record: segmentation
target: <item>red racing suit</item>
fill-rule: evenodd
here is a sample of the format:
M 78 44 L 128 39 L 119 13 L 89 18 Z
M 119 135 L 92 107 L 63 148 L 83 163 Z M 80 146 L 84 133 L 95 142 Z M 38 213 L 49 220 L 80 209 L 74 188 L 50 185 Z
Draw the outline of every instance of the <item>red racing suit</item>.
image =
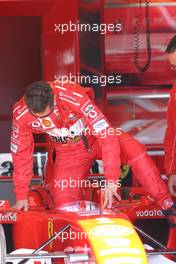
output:
M 55 109 L 49 117 L 45 118 L 37 118 L 29 112 L 23 98 L 19 102 L 15 104 L 13 112 L 13 127 L 11 141 L 11 149 L 13 157 L 14 171 L 13 175 L 15 186 L 15 195 L 18 200 L 27 198 L 29 181 L 32 175 L 33 161 L 33 152 L 34 146 L 33 133 L 47 133 L 51 137 L 59 152 L 64 153 L 63 161 L 60 153 L 61 164 L 65 161 L 68 167 L 69 163 L 69 157 L 67 160 L 67 155 L 68 149 L 72 150 L 71 154 L 73 163 L 78 165 L 81 158 L 81 148 L 83 151 L 83 140 L 78 140 L 86 126 L 91 130 L 86 133 L 93 134 L 97 138 L 102 149 L 105 172 L 105 176 L 107 180 L 117 180 L 119 176 L 120 160 L 120 151 L 118 139 L 115 135 L 116 134 L 110 135 L 106 132 L 106 137 L 102 137 L 100 134 L 110 128 L 109 122 L 90 98 L 91 96 L 91 90 L 82 88 L 76 84 L 66 84 L 64 87 L 58 84 L 50 83 L 55 97 Z M 84 151 L 82 161 L 86 167 L 85 154 Z M 69 148 L 67 146 L 68 143 Z
M 119 177 L 120 165 L 120 160 L 125 164 L 129 164 L 132 168 L 134 174 L 138 180 L 148 191 L 151 196 L 165 209 L 167 204 L 170 199 L 166 185 L 161 179 L 159 172 L 151 159 L 146 153 L 144 146 L 142 145 L 126 133 L 118 130 L 114 130 L 106 118 L 91 99 L 92 95 L 90 89 L 82 88 L 76 84 L 66 84 L 63 86 L 55 82 L 49 83 L 53 90 L 55 101 L 54 111 L 48 117 L 42 118 L 37 118 L 29 112 L 23 98 L 14 106 L 13 117 L 13 125 L 11 145 L 14 167 L 14 181 L 16 200 L 27 199 L 29 183 L 32 175 L 33 161 L 33 152 L 34 146 L 33 133 L 46 133 L 49 135 L 51 144 L 49 153 L 47 170 L 51 176 L 49 180 L 49 187 L 56 206 L 76 200 L 80 200 L 82 196 L 82 184 L 86 177 L 94 159 L 102 157 L 106 181 L 117 183 Z M 55 157 L 52 156 L 55 151 Z
M 165 171 L 168 176 L 176 173 L 176 82 L 173 87 L 170 91 L 170 95 L 167 112 L 167 126 L 165 134 L 164 142 L 165 158 Z

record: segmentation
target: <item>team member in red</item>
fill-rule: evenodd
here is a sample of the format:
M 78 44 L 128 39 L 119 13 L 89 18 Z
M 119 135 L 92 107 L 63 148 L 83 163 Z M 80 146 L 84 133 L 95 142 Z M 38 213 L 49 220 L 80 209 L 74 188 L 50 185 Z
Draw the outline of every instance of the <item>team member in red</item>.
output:
M 169 185 L 168 183 L 170 193 L 174 196 L 176 196 L 176 83 L 175 83 L 170 91 L 170 96 L 168 105 L 167 116 L 167 126 L 165 134 L 164 144 L 165 152 L 165 169 L 166 173 L 169 177 Z M 170 41 L 166 49 L 166 51 L 168 54 L 168 58 L 171 65 L 171 69 L 176 71 L 176 36 L 174 36 Z
M 13 126 L 11 148 L 13 157 L 15 194 L 17 200 L 15 208 L 28 210 L 28 188 L 32 172 L 33 162 L 32 158 L 33 150 L 33 133 L 47 133 L 51 141 L 51 147 L 49 153 L 49 160 L 51 165 L 51 156 L 54 150 L 56 154 L 52 166 L 52 178 L 49 183 L 49 187 L 56 206 L 57 207 L 65 203 L 81 199 L 82 195 L 82 191 L 80 187 L 80 182 L 85 179 L 91 166 L 93 159 L 101 155 L 103 160 L 105 175 L 107 186 L 105 190 L 105 202 L 104 206 L 111 207 L 113 195 L 120 199 L 116 192 L 119 175 L 120 161 L 124 164 L 129 164 L 132 168 L 133 173 L 141 184 L 146 187 L 149 194 L 161 205 L 164 210 L 171 208 L 173 204 L 165 184 L 161 179 L 159 172 L 151 159 L 146 153 L 144 146 L 139 143 L 126 133 L 112 128 L 108 121 L 92 100 L 92 89 L 81 88 L 79 85 L 67 83 L 64 86 L 58 83 L 37 82 L 30 85 L 27 89 L 23 98 L 15 105 L 13 113 Z M 74 188 L 69 185 L 70 179 L 75 183 Z M 68 184 L 63 187 L 63 182 Z
M 102 158 L 104 163 L 105 175 L 107 182 L 111 180 L 111 186 L 107 185 L 105 192 L 105 206 L 111 207 L 113 194 L 118 198 L 116 181 L 118 180 L 120 163 L 120 151 L 118 139 L 115 134 L 111 135 L 107 134 L 105 138 L 101 137 L 101 133 L 106 131 L 111 127 L 108 121 L 94 103 L 90 99 L 93 95 L 91 89 L 84 89 L 75 84 L 66 84 L 64 87 L 59 84 L 52 83 L 36 82 L 29 86 L 23 98 L 15 105 L 13 113 L 13 126 L 11 148 L 13 157 L 14 171 L 14 177 L 15 193 L 17 202 L 15 207 L 19 209 L 28 208 L 28 203 L 27 199 L 29 182 L 32 175 L 33 163 L 33 150 L 34 146 L 33 139 L 33 133 L 47 133 L 50 137 L 53 143 L 51 147 L 54 147 L 56 151 L 56 160 L 54 164 L 52 182 L 50 185 L 51 192 L 56 206 L 71 201 L 80 199 L 82 190 L 79 186 L 81 182 L 86 176 L 91 166 L 93 156 L 92 152 L 88 151 L 85 146 L 86 143 L 82 136 L 87 126 L 89 127 L 91 134 L 95 134 L 102 149 Z M 69 186 L 62 188 L 62 184 L 69 181 L 70 178 L 76 181 L 76 185 L 73 189 Z M 91 136 L 87 139 L 91 141 Z

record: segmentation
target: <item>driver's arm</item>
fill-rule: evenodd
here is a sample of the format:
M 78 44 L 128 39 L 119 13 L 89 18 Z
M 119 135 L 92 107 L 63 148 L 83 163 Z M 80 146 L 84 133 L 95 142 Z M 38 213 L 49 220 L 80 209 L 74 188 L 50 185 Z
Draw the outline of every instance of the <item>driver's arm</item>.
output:
M 29 188 L 30 180 L 33 175 L 33 157 L 34 143 L 32 131 L 26 126 L 20 123 L 17 119 L 15 115 L 14 114 L 13 121 L 11 137 L 11 152 L 13 160 L 13 165 L 14 169 L 13 173 L 14 187 L 14 191 L 16 198 L 17 203 L 15 204 L 15 208 L 19 209 L 23 209 L 23 207 L 26 211 L 28 208 L 28 203 L 27 203 Z

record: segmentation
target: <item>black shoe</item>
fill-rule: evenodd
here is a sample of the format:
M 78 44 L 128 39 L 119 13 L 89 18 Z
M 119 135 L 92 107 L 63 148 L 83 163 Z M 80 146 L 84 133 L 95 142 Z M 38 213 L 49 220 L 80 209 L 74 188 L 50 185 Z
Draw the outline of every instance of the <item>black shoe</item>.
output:
M 167 217 L 168 222 L 171 228 L 172 227 L 176 227 L 176 204 L 174 204 L 174 205 L 170 207 L 170 208 L 166 210 L 162 210 L 163 214 Z

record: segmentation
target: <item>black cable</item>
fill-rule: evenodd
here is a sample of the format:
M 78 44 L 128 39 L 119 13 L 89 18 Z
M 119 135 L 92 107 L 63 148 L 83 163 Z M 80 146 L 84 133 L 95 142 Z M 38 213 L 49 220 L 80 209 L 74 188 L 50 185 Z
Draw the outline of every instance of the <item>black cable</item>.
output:
M 146 32 L 146 38 L 147 54 L 147 58 L 146 62 L 144 66 L 141 66 L 139 62 L 139 55 L 140 37 L 140 32 L 142 20 L 142 0 L 140 0 L 140 13 L 136 18 L 136 26 L 134 36 L 134 63 L 139 72 L 143 72 L 147 71 L 149 67 L 150 67 L 152 54 L 151 49 L 150 29 L 150 25 L 149 6 L 149 1 L 147 0 L 145 0 L 145 14 Z

